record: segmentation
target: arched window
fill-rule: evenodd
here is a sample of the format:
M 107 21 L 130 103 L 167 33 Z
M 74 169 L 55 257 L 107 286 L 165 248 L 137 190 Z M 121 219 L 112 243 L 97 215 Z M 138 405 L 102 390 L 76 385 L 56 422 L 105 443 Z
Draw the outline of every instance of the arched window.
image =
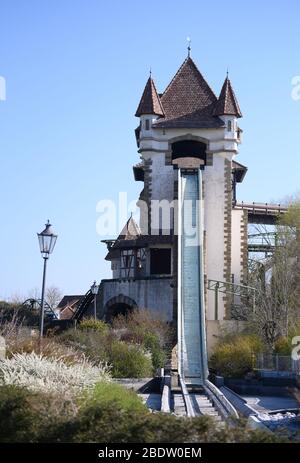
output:
M 230 132 L 232 131 L 232 121 L 230 120 L 228 120 L 227 125 L 227 131 Z

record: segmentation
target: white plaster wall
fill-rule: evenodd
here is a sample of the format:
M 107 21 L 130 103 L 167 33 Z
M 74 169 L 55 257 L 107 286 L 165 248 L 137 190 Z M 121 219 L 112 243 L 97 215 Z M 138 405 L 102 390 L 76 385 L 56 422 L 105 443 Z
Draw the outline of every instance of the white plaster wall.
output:
M 224 281 L 224 253 L 225 249 L 224 240 L 224 171 L 225 167 L 224 158 L 218 154 L 214 154 L 213 159 L 213 166 L 206 166 L 203 173 L 204 189 L 204 228 L 206 232 L 206 259 L 205 266 L 208 279 Z M 207 306 L 206 311 L 208 320 L 214 320 L 215 305 L 214 292 L 209 290 L 207 296 Z M 223 295 L 219 293 L 218 308 L 219 319 L 224 318 L 224 312 Z
M 165 153 L 156 153 L 151 156 L 152 162 L 152 167 L 151 165 L 152 173 L 152 181 L 151 185 L 152 193 L 152 199 L 159 200 L 166 199 L 172 201 L 174 196 L 174 171 L 173 166 L 165 166 Z
M 209 141 L 208 146 L 208 150 L 216 152 L 227 151 L 232 151 L 236 154 L 238 151 L 238 146 L 237 131 L 227 132 L 227 127 L 214 129 L 167 129 L 163 130 L 161 129 L 152 129 L 148 131 L 142 130 L 140 136 L 140 148 L 141 152 L 144 150 L 155 150 L 166 151 L 168 148 L 168 141 L 176 137 L 192 135 L 201 137 Z M 227 116 L 224 116 L 224 125 L 227 121 Z M 231 119 L 235 122 L 235 118 L 229 117 Z
M 232 243 L 231 248 L 232 272 L 234 275 L 234 283 L 240 284 L 242 267 L 241 260 L 241 248 L 242 244 L 241 235 L 241 227 L 243 216 L 243 210 L 232 210 Z

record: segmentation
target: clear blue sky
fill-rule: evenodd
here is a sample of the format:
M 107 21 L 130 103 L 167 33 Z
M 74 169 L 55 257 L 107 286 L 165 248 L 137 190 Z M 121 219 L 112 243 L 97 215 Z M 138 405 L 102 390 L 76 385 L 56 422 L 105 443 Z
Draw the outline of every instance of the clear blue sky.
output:
M 167 0 L 163 1 L 39 0 L 0 0 L 0 75 L 5 77 L 7 85 L 7 101 L 0 101 L 0 192 L 1 196 L 0 263 L 0 299 L 15 293 L 26 294 L 28 290 L 41 284 L 42 260 L 39 253 L 36 232 L 41 230 L 46 219 L 50 219 L 59 235 L 57 245 L 49 263 L 48 283 L 59 286 L 66 293 L 84 293 L 93 280 L 110 277 L 109 265 L 104 261 L 105 249 L 96 233 L 96 203 L 103 198 L 117 198 L 118 191 L 127 191 L 130 200 L 137 198 L 141 184 L 133 182 L 132 165 L 138 161 L 134 133 L 137 123 L 134 114 L 151 66 L 158 89 L 163 90 L 186 56 L 186 36 L 192 37 L 192 56 L 215 92 L 219 93 L 227 67 L 244 115 L 240 123 L 245 133 L 238 160 L 250 168 L 238 192 L 239 199 L 254 201 L 276 201 L 299 191 L 300 155 L 299 151 L 300 101 L 296 102 L 291 99 L 291 78 L 300 74 L 300 37 L 299 28 L 300 6 L 298 1 L 273 2 L 224 0 L 211 2 Z

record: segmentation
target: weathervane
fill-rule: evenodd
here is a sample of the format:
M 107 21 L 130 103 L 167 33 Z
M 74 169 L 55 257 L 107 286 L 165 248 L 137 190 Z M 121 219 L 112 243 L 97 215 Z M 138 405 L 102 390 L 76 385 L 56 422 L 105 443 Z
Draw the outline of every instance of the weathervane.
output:
M 188 57 L 190 57 L 191 51 L 191 39 L 188 35 L 187 39 L 188 45 L 188 49 L 187 47 L 188 51 Z

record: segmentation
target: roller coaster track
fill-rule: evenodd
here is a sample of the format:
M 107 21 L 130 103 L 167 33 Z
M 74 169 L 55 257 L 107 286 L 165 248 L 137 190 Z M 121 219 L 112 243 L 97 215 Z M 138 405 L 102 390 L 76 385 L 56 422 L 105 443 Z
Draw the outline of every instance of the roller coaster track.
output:
M 76 310 L 72 316 L 72 320 L 79 322 L 81 321 L 86 311 L 87 311 L 95 296 L 92 292 L 90 288 L 85 295 L 80 301 L 78 305 Z
M 32 310 L 36 309 L 37 310 L 41 310 L 41 299 L 38 299 L 30 298 L 26 300 L 25 300 L 22 305 Z M 52 308 L 48 303 L 49 302 L 44 301 L 44 309 L 45 315 L 49 317 L 51 319 L 58 319 L 57 315 Z

